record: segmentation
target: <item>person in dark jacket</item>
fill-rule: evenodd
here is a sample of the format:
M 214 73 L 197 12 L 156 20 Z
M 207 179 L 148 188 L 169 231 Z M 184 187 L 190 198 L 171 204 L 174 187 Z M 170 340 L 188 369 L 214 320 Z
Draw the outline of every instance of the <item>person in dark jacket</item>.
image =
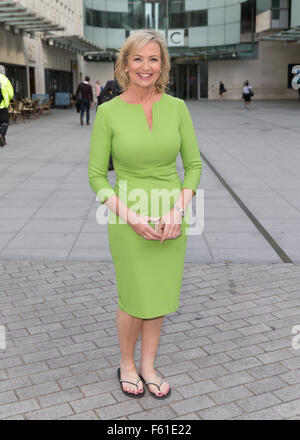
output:
M 100 105 L 112 99 L 122 93 L 122 89 L 121 88 L 116 80 L 108 80 L 104 88 L 101 92 L 99 98 L 99 105 Z
M 99 99 L 99 105 L 103 104 L 105 102 L 109 101 L 122 93 L 122 90 L 117 81 L 118 80 L 109 80 L 100 94 Z M 111 171 L 114 170 L 113 160 L 111 154 L 109 160 L 109 165 L 108 169 Z
M 219 83 L 219 93 L 220 99 L 224 99 L 224 93 L 226 93 L 226 91 L 227 91 L 223 82 L 221 80 Z
M 86 112 L 86 125 L 90 125 L 89 121 L 90 119 L 90 109 L 91 105 L 93 108 L 93 91 L 92 87 L 89 82 L 90 82 L 90 77 L 86 75 L 84 83 L 79 84 L 79 85 L 76 92 L 77 99 L 80 99 L 81 103 L 81 107 L 80 120 L 81 125 L 85 125 L 83 121 L 85 112 Z

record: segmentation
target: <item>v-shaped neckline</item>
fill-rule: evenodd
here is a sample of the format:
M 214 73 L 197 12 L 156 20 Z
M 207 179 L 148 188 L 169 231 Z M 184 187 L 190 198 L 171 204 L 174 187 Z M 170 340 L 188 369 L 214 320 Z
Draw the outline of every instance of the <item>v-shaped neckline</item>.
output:
M 154 110 L 155 104 L 159 104 L 162 100 L 165 94 L 166 93 L 162 93 L 162 95 L 159 101 L 154 101 L 152 105 L 152 125 L 151 130 L 148 122 L 147 118 L 143 105 L 140 103 L 135 104 L 133 103 L 129 103 L 123 100 L 118 96 L 117 98 L 126 104 L 134 106 L 138 106 L 142 107 L 142 110 L 144 115 L 144 119 L 146 123 L 147 129 L 148 127 L 148 131 L 151 135 L 153 133 L 154 125 L 154 118 L 155 114 Z

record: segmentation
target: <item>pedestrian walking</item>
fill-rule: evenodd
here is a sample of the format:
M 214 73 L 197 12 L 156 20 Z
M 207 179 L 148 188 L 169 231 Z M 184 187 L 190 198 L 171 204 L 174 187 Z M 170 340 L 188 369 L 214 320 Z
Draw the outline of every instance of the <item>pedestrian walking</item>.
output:
M 84 125 L 84 116 L 86 112 L 86 125 L 90 125 L 90 109 L 91 105 L 93 108 L 93 92 L 92 87 L 90 84 L 90 77 L 86 75 L 84 83 L 79 84 L 79 85 L 76 92 L 76 96 L 80 96 L 81 105 L 80 109 L 80 121 L 81 125 Z
M 101 85 L 99 80 L 97 80 L 95 86 L 95 94 L 97 98 L 98 103 L 98 107 L 100 104 L 100 99 L 101 89 Z
M 221 100 L 224 99 L 224 95 L 227 91 L 223 82 L 221 80 L 219 83 L 219 95 Z
M 6 136 L 9 124 L 9 114 L 8 109 L 10 102 L 14 96 L 14 91 L 11 83 L 6 76 L 6 70 L 4 66 L 0 64 L 0 147 L 6 146 Z
M 100 105 L 104 103 L 105 102 L 109 101 L 122 93 L 122 90 L 117 80 L 113 79 L 115 80 L 108 80 L 100 94 Z
M 251 85 L 250 85 L 248 80 L 247 79 L 244 83 L 243 92 L 243 96 L 245 108 L 248 109 L 251 102 L 251 99 L 254 95 L 254 93 Z
M 122 90 L 120 86 L 117 81 L 117 80 L 113 79 L 115 80 L 109 80 L 101 92 L 99 99 L 99 105 L 101 105 L 105 102 L 107 102 L 114 98 L 122 93 Z M 112 155 L 110 153 L 109 164 L 108 168 L 110 171 L 114 170 Z
M 155 399 L 163 399 L 171 395 L 170 385 L 155 372 L 154 363 L 165 315 L 178 310 L 187 239 L 188 223 L 185 217 L 185 211 L 197 189 L 200 179 L 202 164 L 196 137 L 190 114 L 184 101 L 166 94 L 165 90 L 169 81 L 170 59 L 165 42 L 160 33 L 149 30 L 139 30 L 129 36 L 119 54 L 116 64 L 115 75 L 124 92 L 98 108 L 91 139 L 88 173 L 90 185 L 101 204 L 108 206 L 111 219 L 108 225 L 109 244 L 116 271 L 119 306 L 117 313 L 117 330 L 120 347 L 120 368 L 116 369 L 121 389 L 129 397 L 142 397 L 145 393 L 144 385 Z M 109 157 L 111 152 L 116 165 L 116 181 L 114 189 L 107 179 Z M 134 354 L 137 339 L 141 332 L 141 352 L 139 370 L 135 367 Z M 182 184 L 176 169 L 176 158 L 180 150 L 185 176 Z M 162 193 L 166 197 L 161 201 Z M 136 203 L 137 197 L 142 203 Z

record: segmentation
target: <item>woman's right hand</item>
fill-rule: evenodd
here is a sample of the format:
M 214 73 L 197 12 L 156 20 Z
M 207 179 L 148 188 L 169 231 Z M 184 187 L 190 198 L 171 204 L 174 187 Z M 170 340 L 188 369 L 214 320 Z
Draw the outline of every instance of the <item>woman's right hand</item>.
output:
M 128 219 L 127 223 L 131 226 L 136 233 L 140 235 L 147 240 L 161 240 L 161 236 L 162 235 L 157 232 L 148 224 L 149 222 L 158 223 L 159 219 L 159 217 L 151 217 L 138 214 L 132 211 L 128 213 Z

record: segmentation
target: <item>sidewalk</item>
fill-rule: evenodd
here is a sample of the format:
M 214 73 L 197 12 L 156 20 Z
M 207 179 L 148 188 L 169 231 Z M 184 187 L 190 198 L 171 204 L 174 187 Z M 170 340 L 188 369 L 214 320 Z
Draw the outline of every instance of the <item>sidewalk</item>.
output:
M 38 120 L 11 126 L 8 133 L 8 146 L 0 150 L 0 325 L 6 328 L 7 348 L 0 351 L 0 419 L 154 419 L 158 420 L 209 419 L 300 419 L 300 354 L 292 328 L 300 325 L 300 246 L 299 115 L 299 102 L 255 102 L 249 111 L 243 109 L 242 102 L 189 102 L 201 151 L 294 263 L 285 264 L 204 161 L 201 186 L 205 191 L 205 226 L 203 235 L 189 237 L 180 309 L 165 319 L 156 365 L 159 372 L 166 377 L 172 388 L 171 398 L 161 402 L 146 394 L 142 400 L 128 399 L 121 391 L 116 375 L 119 359 L 119 351 L 115 323 L 117 293 L 114 268 L 109 252 L 106 227 L 100 227 L 95 220 L 96 202 L 87 180 L 88 145 L 91 127 L 81 127 L 75 111 L 54 110 L 53 114 Z M 108 174 L 113 184 L 114 173 Z M 179 159 L 179 173 L 183 172 Z
M 173 390 L 169 399 L 159 402 L 147 393 L 141 400 L 129 399 L 121 392 L 116 373 L 120 361 L 115 322 L 115 312 L 117 308 L 117 294 L 112 263 L 90 262 L 34 262 L 26 261 L 4 262 L 0 264 L 1 284 L 1 309 L 0 322 L 7 327 L 8 346 L 6 351 L 0 351 L 0 419 L 73 419 L 147 419 L 164 420 L 241 418 L 246 419 L 300 419 L 300 351 L 292 348 L 292 327 L 300 324 L 300 266 L 285 264 L 266 265 L 223 263 L 186 265 L 179 311 L 167 317 L 164 323 L 156 364 L 160 373 L 166 377 Z
M 52 115 L 24 124 L 11 125 L 8 135 L 8 146 L 0 150 L 0 259 L 32 259 L 47 258 L 65 261 L 98 260 L 111 261 L 107 237 L 107 227 L 96 224 L 95 217 L 98 204 L 88 182 L 87 170 L 89 143 L 91 127 L 80 127 L 75 111 L 55 110 Z M 300 157 L 299 138 L 300 130 L 298 122 L 300 107 L 298 102 L 253 102 L 253 107 L 248 111 L 243 109 L 242 102 L 211 102 L 189 103 L 201 150 L 287 254 L 293 262 L 300 262 L 300 188 L 299 171 Z M 203 235 L 189 237 L 186 261 L 199 263 L 232 261 L 251 262 L 282 262 L 277 254 L 253 224 L 203 160 L 203 171 L 200 187 L 204 189 L 205 199 L 205 220 Z M 179 158 L 178 163 L 179 174 L 184 175 Z M 114 184 L 114 172 L 109 172 L 109 178 Z

